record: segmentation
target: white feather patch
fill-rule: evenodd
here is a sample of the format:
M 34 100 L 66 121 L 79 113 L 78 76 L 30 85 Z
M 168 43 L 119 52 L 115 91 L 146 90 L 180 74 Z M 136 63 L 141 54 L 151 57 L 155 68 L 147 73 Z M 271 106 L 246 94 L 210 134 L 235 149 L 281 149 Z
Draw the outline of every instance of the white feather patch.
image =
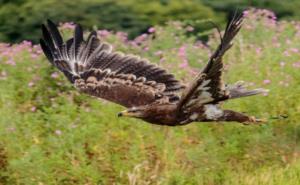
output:
M 197 99 L 199 104 L 203 104 L 209 102 L 211 102 L 213 100 L 212 96 L 209 92 L 205 91 L 203 91 Z
M 194 113 L 190 115 L 189 118 L 191 120 L 196 120 L 198 118 L 199 114 L 198 113 Z
M 198 94 L 195 99 L 190 100 L 187 104 L 188 107 L 194 105 L 194 104 L 198 104 L 201 105 L 212 101 L 213 99 L 211 93 L 210 94 L 207 90 L 211 89 L 209 88 L 211 87 L 207 87 L 207 86 L 211 80 L 209 79 L 204 81 L 203 81 L 201 85 L 198 87 L 196 93 Z
M 216 120 L 220 117 L 223 116 L 223 111 L 216 106 L 217 105 L 208 104 L 204 106 L 204 110 L 205 110 L 204 114 L 205 114 L 207 119 L 212 120 Z

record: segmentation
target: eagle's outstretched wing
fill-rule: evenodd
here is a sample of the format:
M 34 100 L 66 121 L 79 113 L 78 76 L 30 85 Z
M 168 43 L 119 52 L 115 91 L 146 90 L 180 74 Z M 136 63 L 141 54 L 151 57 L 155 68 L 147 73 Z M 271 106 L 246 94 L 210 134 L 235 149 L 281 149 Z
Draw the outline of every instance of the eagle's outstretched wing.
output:
M 236 35 L 239 31 L 241 27 L 243 19 L 243 15 L 239 15 L 233 17 L 228 23 L 220 44 L 215 52 L 211 57 L 208 63 L 201 73 L 195 78 L 189 87 L 185 89 L 178 105 L 178 110 L 185 110 L 196 106 L 198 107 L 204 104 L 217 102 L 228 98 L 228 94 L 226 90 L 225 86 L 222 80 L 222 75 L 223 65 L 222 58 L 226 51 L 232 46 L 232 42 L 231 42 Z
M 127 107 L 137 106 L 149 104 L 163 97 L 171 102 L 179 100 L 177 93 L 184 87 L 174 77 L 173 75 L 166 72 L 166 70 L 160 68 L 155 65 L 151 64 L 146 60 L 133 55 L 125 55 L 119 52 L 114 52 L 109 44 L 103 42 L 97 38 L 96 32 L 91 32 L 86 40 L 84 40 L 82 28 L 78 25 L 75 28 L 74 37 L 68 40 L 64 43 L 62 37 L 54 23 L 48 19 L 47 26 L 42 25 L 43 37 L 40 41 L 41 46 L 45 54 L 50 62 L 65 74 L 69 81 L 74 84 L 76 88 L 85 93 L 117 103 Z

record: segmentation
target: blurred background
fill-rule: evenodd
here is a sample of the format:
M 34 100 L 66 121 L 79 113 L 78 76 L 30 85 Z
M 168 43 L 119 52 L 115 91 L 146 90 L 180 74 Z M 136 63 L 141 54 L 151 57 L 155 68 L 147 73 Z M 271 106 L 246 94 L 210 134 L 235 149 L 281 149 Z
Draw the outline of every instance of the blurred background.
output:
M 40 36 L 40 24 L 47 19 L 51 19 L 57 22 L 73 22 L 82 24 L 87 29 L 104 29 L 122 31 L 126 32 L 132 38 L 146 31 L 150 27 L 154 25 L 161 25 L 171 20 L 182 20 L 191 24 L 196 28 L 195 33 L 205 30 L 211 29 L 211 25 L 197 22 L 196 20 L 210 19 L 219 24 L 224 24 L 228 16 L 238 9 L 240 11 L 250 6 L 269 9 L 275 12 L 279 19 L 300 19 L 300 1 L 296 0 L 289 0 L 285 1 L 279 0 L 187 0 L 124 0 L 120 1 L 116 0 L 75 0 L 71 1 L 65 0 L 45 0 L 41 1 L 31 0 L 0 0 L 0 41 L 11 42 L 19 42 L 24 39 L 36 42 Z

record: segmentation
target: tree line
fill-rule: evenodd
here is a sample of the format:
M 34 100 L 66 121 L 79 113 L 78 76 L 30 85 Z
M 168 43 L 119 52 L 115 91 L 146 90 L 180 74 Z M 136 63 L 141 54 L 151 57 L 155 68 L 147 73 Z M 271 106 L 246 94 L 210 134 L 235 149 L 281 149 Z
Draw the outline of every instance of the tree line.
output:
M 182 20 L 198 28 L 194 31 L 203 31 L 211 28 L 212 26 L 198 24 L 196 20 L 212 20 L 219 24 L 225 23 L 228 16 L 237 10 L 241 10 L 251 6 L 272 9 L 281 18 L 295 19 L 300 18 L 300 13 L 298 10 L 300 7 L 300 1 L 296 0 L 283 1 L 279 0 L 227 0 L 225 1 L 219 0 L 124 0 L 120 1 L 116 0 L 46 0 L 41 1 L 31 0 L 0 0 L 0 41 L 5 42 L 19 42 L 23 40 L 29 40 L 37 42 L 40 37 L 40 25 L 47 19 L 51 19 L 57 22 L 74 22 L 79 23 L 86 28 L 93 29 L 103 29 L 123 31 L 127 32 L 130 38 L 132 38 L 144 32 L 153 25 L 163 24 L 168 21 L 173 20 Z

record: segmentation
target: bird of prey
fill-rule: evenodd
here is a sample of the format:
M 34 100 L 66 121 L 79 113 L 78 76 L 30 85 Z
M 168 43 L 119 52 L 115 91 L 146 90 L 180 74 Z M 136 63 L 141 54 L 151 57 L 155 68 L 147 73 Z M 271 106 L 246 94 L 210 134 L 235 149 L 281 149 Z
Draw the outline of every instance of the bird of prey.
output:
M 255 123 L 263 121 L 254 117 L 230 110 L 224 110 L 220 108 L 220 103 L 231 99 L 254 95 L 265 92 L 262 88 L 251 90 L 246 89 L 242 84 L 238 83 L 231 85 L 224 85 L 222 78 L 223 63 L 222 58 L 225 53 L 232 45 L 232 41 L 239 31 L 242 25 L 243 19 L 243 15 L 236 15 L 228 22 L 220 43 L 204 68 L 188 86 L 185 86 L 180 82 L 171 74 L 156 65 L 150 63 L 145 59 L 132 55 L 124 54 L 120 52 L 113 51 L 111 46 L 98 38 L 95 31 L 91 32 L 88 37 L 84 40 L 83 31 L 80 25 L 76 25 L 73 37 L 64 42 L 62 37 L 57 27 L 52 21 L 48 20 L 46 25 L 42 25 L 43 38 L 39 41 L 44 53 L 52 65 L 59 69 L 75 87 L 81 92 L 119 104 L 128 108 L 117 115 L 120 116 L 126 116 L 138 118 L 153 124 L 173 126 L 185 125 L 192 122 L 229 121 L 234 121 L 242 123 Z

